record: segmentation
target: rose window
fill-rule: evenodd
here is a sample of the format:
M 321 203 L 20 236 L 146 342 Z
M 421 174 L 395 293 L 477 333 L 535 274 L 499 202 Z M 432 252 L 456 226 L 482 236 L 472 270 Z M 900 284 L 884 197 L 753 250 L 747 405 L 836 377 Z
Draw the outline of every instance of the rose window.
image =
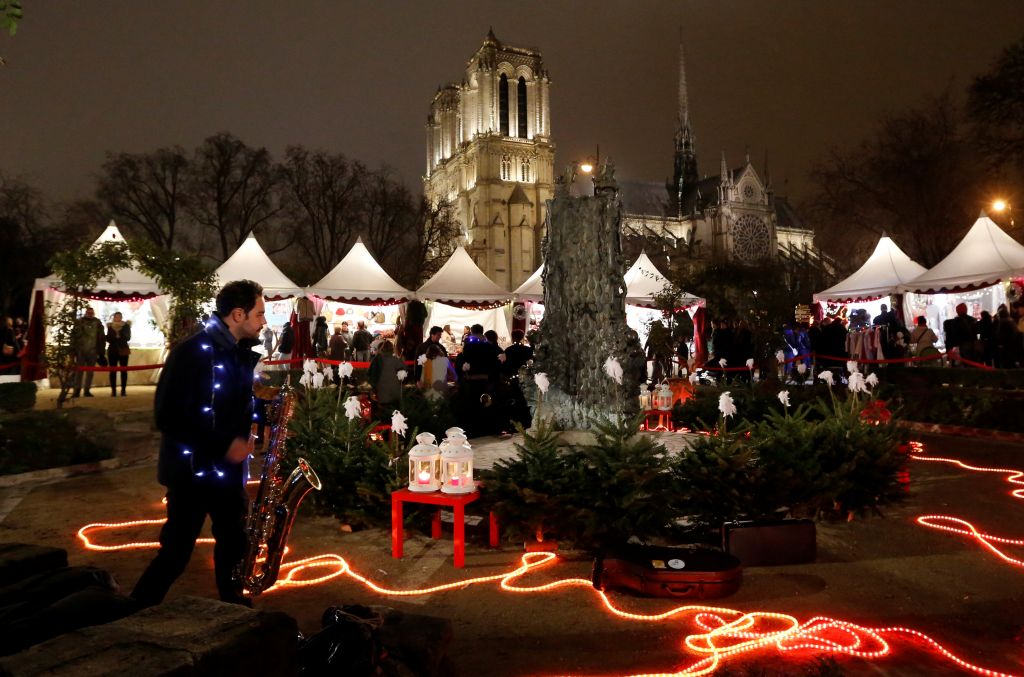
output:
M 744 215 L 737 220 L 733 228 L 733 250 L 735 255 L 743 261 L 755 261 L 766 257 L 769 253 L 771 239 L 769 229 L 761 218 L 751 215 Z

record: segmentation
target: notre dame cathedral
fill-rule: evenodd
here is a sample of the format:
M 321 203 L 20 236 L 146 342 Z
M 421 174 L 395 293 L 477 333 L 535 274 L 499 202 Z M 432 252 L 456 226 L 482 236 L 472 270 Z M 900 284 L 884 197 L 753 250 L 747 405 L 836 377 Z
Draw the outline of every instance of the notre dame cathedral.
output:
M 469 59 L 461 82 L 439 88 L 432 101 L 427 123 L 425 195 L 435 204 L 444 199 L 453 205 L 463 232 L 464 244 L 478 266 L 493 280 L 508 289 L 517 288 L 540 264 L 546 201 L 553 197 L 554 157 L 550 116 L 550 80 L 539 51 L 503 44 L 490 31 L 479 50 Z M 699 175 L 695 134 L 690 121 L 683 49 L 679 49 L 678 125 L 675 140 L 673 177 L 667 182 L 619 180 L 619 190 L 626 215 L 623 224 L 624 248 L 633 256 L 645 247 L 650 255 L 685 256 L 697 261 L 721 258 L 747 263 L 777 258 L 829 267 L 813 244 L 813 231 L 803 227 L 787 200 L 774 194 L 767 168 L 759 175 L 747 157 L 743 166 L 730 169 L 723 152 L 718 175 Z

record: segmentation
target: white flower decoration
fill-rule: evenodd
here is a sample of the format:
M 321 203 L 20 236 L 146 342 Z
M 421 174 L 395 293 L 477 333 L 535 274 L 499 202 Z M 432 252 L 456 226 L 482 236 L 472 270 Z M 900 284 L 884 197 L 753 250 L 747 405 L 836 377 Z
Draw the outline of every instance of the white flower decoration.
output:
M 310 359 L 306 359 L 303 363 L 303 372 L 311 374 L 316 373 L 317 369 L 317 364 L 314 360 Z
M 354 369 L 352 364 L 348 362 L 343 362 L 339 367 L 339 375 L 344 378 L 349 378 L 352 374 Z
M 308 387 L 311 383 L 311 375 L 307 372 L 304 371 L 302 375 L 300 376 L 299 381 L 300 385 Z
M 392 415 L 391 424 L 393 432 L 403 437 L 405 436 L 408 429 L 407 419 L 400 411 L 395 410 Z
M 754 365 L 754 359 L 749 357 L 746 361 L 746 367 L 749 369 L 753 369 Z
M 396 377 L 400 382 L 404 382 L 408 375 L 408 372 L 404 369 L 403 369 L 396 372 Z
M 848 381 L 848 389 L 853 393 L 862 392 L 867 393 L 868 389 L 865 383 L 865 377 L 858 372 L 850 374 Z
M 729 391 L 721 393 L 719 400 L 719 410 L 724 417 L 730 417 L 736 414 L 737 410 Z
M 787 409 L 790 405 L 789 394 L 789 390 L 783 390 L 776 394 L 781 404 Z
M 859 371 L 857 361 L 851 360 L 846 362 L 846 368 L 849 373 L 853 374 Z
M 826 370 L 818 374 L 818 378 L 828 384 L 829 388 L 830 387 L 834 386 L 834 377 L 831 371 Z
M 803 362 L 802 361 L 797 364 L 797 372 L 801 375 L 802 375 L 806 374 L 807 370 L 807 365 Z
M 698 373 L 694 372 L 694 373 L 690 374 L 688 378 L 691 385 L 698 385 L 700 378 Z
M 421 354 L 417 359 L 417 363 L 422 366 L 427 360 L 427 358 L 425 354 Z
M 312 375 L 312 382 L 313 388 L 318 389 L 322 387 L 324 382 L 324 375 L 322 372 L 318 372 Z
M 874 373 L 870 373 L 865 379 L 865 383 L 872 388 L 878 385 L 879 381 L 878 376 Z
M 726 358 L 720 358 L 719 360 L 719 364 L 723 369 L 727 366 L 727 362 Z
M 621 385 L 623 377 L 623 370 L 621 365 L 615 357 L 608 357 L 604 364 L 604 369 L 607 375 L 614 380 L 617 384 Z
M 346 414 L 346 416 L 349 420 L 353 420 L 359 418 L 361 414 L 361 405 L 358 398 L 355 396 L 351 396 L 346 399 L 344 406 Z
M 546 373 L 541 372 L 534 375 L 534 379 L 537 386 L 541 393 L 544 394 L 548 391 L 550 385 L 549 380 Z
M 775 359 L 779 362 L 781 363 L 785 361 L 785 355 L 783 351 L 782 350 L 778 350 L 775 354 Z

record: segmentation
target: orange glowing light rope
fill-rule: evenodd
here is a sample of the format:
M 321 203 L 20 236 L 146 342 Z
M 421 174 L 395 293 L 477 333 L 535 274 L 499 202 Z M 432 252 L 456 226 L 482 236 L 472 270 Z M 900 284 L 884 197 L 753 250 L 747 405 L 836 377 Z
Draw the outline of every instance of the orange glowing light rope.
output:
M 993 535 L 979 530 L 970 522 L 952 515 L 923 515 L 916 518 L 917 523 L 928 528 L 962 535 L 972 539 L 981 547 L 987 550 L 1008 564 L 1024 569 L 1024 561 L 1011 556 L 994 544 L 1020 546 L 1024 546 L 1024 539 L 1016 539 Z M 953 458 L 923 456 L 924 446 L 919 443 L 912 443 L 910 458 L 917 461 L 950 464 L 974 472 L 1006 474 L 1005 482 L 1019 487 L 1010 492 L 1011 497 L 1024 500 L 1024 471 L 1017 469 L 974 466 Z
M 632 677 L 678 677 L 711 674 L 730 658 L 764 649 L 773 649 L 781 653 L 803 650 L 826 654 L 841 654 L 868 660 L 882 658 L 893 652 L 885 636 L 902 635 L 922 641 L 937 654 L 965 670 L 992 677 L 1015 677 L 1010 673 L 991 670 L 962 659 L 930 636 L 912 628 L 900 627 L 871 628 L 828 617 L 815 617 L 803 623 L 791 615 L 764 611 L 744 612 L 727 608 L 698 605 L 678 606 L 659 613 L 640 614 L 617 608 L 604 591 L 594 590 L 590 579 L 566 578 L 540 584 L 528 585 L 521 582 L 524 575 L 556 563 L 556 554 L 549 552 L 530 552 L 522 555 L 518 566 L 510 571 L 423 588 L 401 590 L 383 587 L 354 570 L 344 558 L 336 554 L 322 554 L 281 564 L 281 576 L 267 593 L 289 588 L 317 585 L 346 575 L 377 593 L 388 596 L 415 596 L 447 591 L 496 581 L 504 592 L 525 594 L 545 592 L 567 587 L 580 587 L 593 590 L 609 613 L 622 619 L 641 622 L 656 622 L 684 615 L 690 617 L 697 630 L 685 636 L 681 645 L 698 660 L 673 673 L 649 673 Z M 992 543 L 1024 545 L 1022 540 L 1002 538 L 979 532 L 967 522 L 951 516 L 927 515 L 918 518 L 918 523 L 928 527 L 971 536 L 1005 560 L 1021 567 L 1024 563 L 1002 553 Z M 91 532 L 161 525 L 164 518 L 113 523 L 93 523 L 80 528 L 77 535 L 86 550 L 111 551 L 160 547 L 156 541 L 138 541 L 115 545 L 100 545 L 89 540 Z M 969 470 L 1007 473 L 1009 482 L 1023 487 L 1012 492 L 1015 497 L 1024 499 L 1024 472 L 1012 469 L 978 468 L 953 459 L 924 457 L 921 443 L 911 443 L 911 458 L 916 460 L 952 463 Z M 197 543 L 211 544 L 214 539 L 198 539 Z
M 690 616 L 698 631 L 685 636 L 682 645 L 698 659 L 679 671 L 670 673 L 650 673 L 643 677 L 691 676 L 711 674 L 730 658 L 762 649 L 773 649 L 782 653 L 799 650 L 809 650 L 821 653 L 843 654 L 864 659 L 877 659 L 891 654 L 891 647 L 882 636 L 901 634 L 921 639 L 940 655 L 966 670 L 994 677 L 1013 677 L 1008 673 L 993 671 L 963 660 L 931 637 L 913 629 L 904 627 L 870 628 L 827 617 L 816 617 L 802 624 L 794 616 L 764 611 L 744 612 L 727 608 L 698 605 L 677 606 L 661 613 L 640 614 L 617 608 L 604 591 L 594 591 L 610 614 L 627 620 L 643 622 L 656 622 L 683 615 Z M 522 584 L 521 579 L 529 573 L 554 564 L 558 559 L 552 552 L 531 552 L 522 555 L 518 566 L 510 571 L 423 588 L 403 590 L 384 587 L 355 571 L 343 557 L 335 554 L 324 554 L 283 563 L 280 578 L 268 593 L 288 588 L 317 585 L 345 575 L 384 596 L 415 596 L 447 591 L 497 581 L 503 591 L 524 594 L 544 592 L 567 587 L 578 587 L 593 590 L 592 582 L 585 578 L 566 578 L 539 584 Z M 89 539 L 92 532 L 120 530 L 159 525 L 166 520 L 154 519 L 111 523 L 93 523 L 80 528 L 77 535 L 86 550 L 111 551 L 160 547 L 156 541 L 138 541 L 115 545 L 101 545 Z M 212 539 L 198 539 L 199 543 L 212 543 Z

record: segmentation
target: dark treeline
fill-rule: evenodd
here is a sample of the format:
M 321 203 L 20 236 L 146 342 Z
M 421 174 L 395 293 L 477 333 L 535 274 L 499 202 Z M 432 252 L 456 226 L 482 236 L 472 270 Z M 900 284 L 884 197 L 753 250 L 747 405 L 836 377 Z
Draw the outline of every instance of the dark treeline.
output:
M 882 233 L 889 234 L 910 257 L 929 268 L 950 252 L 974 222 L 981 209 L 987 209 L 997 197 L 1009 201 L 1013 211 L 989 215 L 1015 238 L 1024 241 L 1024 219 L 1020 218 L 1024 183 L 1024 38 L 1005 49 L 990 71 L 975 78 L 962 95 L 950 88 L 914 109 L 890 113 L 879 120 L 871 137 L 850 146 L 833 148 L 811 171 L 817 191 L 805 209 L 817 232 L 816 242 L 850 271 L 866 259 Z
M 206 139 L 190 153 L 177 145 L 142 153 L 110 152 L 99 169 L 94 198 L 54 204 L 40 191 L 20 178 L 0 173 L 0 246 L 7 270 L 0 280 L 0 312 L 24 314 L 33 280 L 47 273 L 46 263 L 54 253 L 95 239 L 110 219 L 115 220 L 128 239 L 143 239 L 163 249 L 195 252 L 209 258 L 211 271 L 254 233 L 275 263 L 299 285 L 313 284 L 338 263 L 360 236 L 387 272 L 403 285 L 414 289 L 441 265 L 455 246 L 458 229 L 448 205 L 433 206 L 406 188 L 387 167 L 373 169 L 342 154 L 290 145 L 281 159 L 275 159 L 266 148 L 253 148 L 228 132 L 219 133 Z

